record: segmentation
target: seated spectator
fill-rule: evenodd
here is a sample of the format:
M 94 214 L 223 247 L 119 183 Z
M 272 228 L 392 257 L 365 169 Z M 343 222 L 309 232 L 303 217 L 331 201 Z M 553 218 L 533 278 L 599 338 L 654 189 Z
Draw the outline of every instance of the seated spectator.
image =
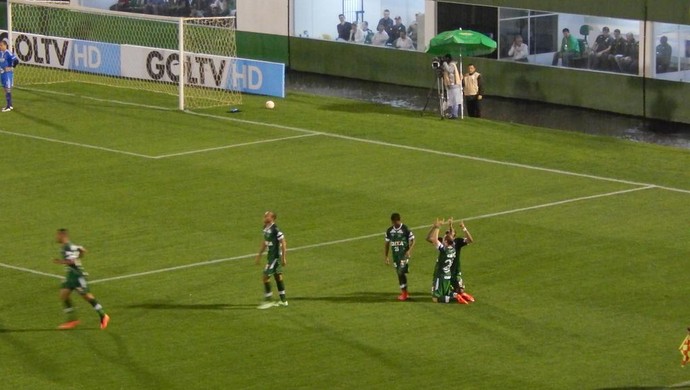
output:
M 592 48 L 592 51 L 589 57 L 588 67 L 591 69 L 607 70 L 607 59 L 613 43 L 613 39 L 610 35 L 610 31 L 608 27 L 603 27 L 602 32 L 596 39 Z
M 223 16 L 226 14 L 227 10 L 227 0 L 214 0 L 210 5 L 211 16 Z
M 337 26 L 337 30 L 338 34 L 336 40 L 337 41 L 348 41 L 350 36 L 351 28 L 352 30 L 351 24 L 345 20 L 345 16 L 342 14 L 340 14 L 339 17 L 340 22 Z
M 390 32 L 389 33 L 389 39 L 387 43 L 389 45 L 393 45 L 396 40 L 400 37 L 400 32 L 405 31 L 406 33 L 406 29 L 404 25 L 402 24 L 400 16 L 396 16 L 395 19 L 395 23 Z
M 404 30 L 400 31 L 400 33 L 399 37 L 394 43 L 394 47 L 398 49 L 405 50 L 415 50 L 414 44 L 412 40 L 408 37 L 406 32 L 407 31 Z
M 615 71 L 622 71 L 618 65 L 618 60 L 625 55 L 626 45 L 626 40 L 623 38 L 619 29 L 614 29 L 613 40 L 608 56 L 608 70 Z
M 562 61 L 562 65 L 566 67 L 570 66 L 573 59 L 580 55 L 580 49 L 578 40 L 570 34 L 569 28 L 564 28 L 562 31 L 563 35 L 560 50 L 554 54 L 552 63 L 553 67 L 558 65 L 558 60 L 561 59 Z
M 512 58 L 515 61 L 528 62 L 528 58 L 529 52 L 528 46 L 524 43 L 521 35 L 516 35 L 512 45 L 508 52 L 508 56 Z
M 656 73 L 664 73 L 668 72 L 671 63 L 672 53 L 672 47 L 668 43 L 668 39 L 665 35 L 660 38 L 660 44 L 656 46 Z
M 638 73 L 639 66 L 638 62 L 639 56 L 639 42 L 636 42 L 633 33 L 627 33 L 626 36 L 623 55 L 619 57 L 616 57 L 616 63 L 620 71 L 627 73 L 636 74 Z
M 373 36 L 371 41 L 372 45 L 377 46 L 385 46 L 389 39 L 389 35 L 385 32 L 385 27 L 382 23 L 377 26 L 377 31 Z
M 364 35 L 364 43 L 367 44 L 371 44 L 374 33 L 373 31 L 369 29 L 369 26 L 367 21 L 363 21 L 362 23 L 362 27 L 361 29 Z
M 415 20 L 407 29 L 407 35 L 413 42 L 415 48 L 417 48 L 418 32 L 418 25 Z
M 351 22 L 351 29 L 350 34 L 348 40 L 349 42 L 358 43 L 364 43 L 364 34 L 362 30 L 358 27 L 358 23 L 357 22 L 353 22 L 352 24 Z

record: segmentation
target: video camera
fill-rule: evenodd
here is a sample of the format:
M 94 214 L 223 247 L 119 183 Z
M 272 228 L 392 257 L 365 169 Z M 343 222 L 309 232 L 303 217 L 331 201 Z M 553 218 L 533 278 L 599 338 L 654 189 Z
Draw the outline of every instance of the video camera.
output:
M 440 69 L 443 63 L 447 61 L 448 60 L 444 57 L 440 56 L 438 57 L 434 57 L 432 60 L 431 65 L 432 69 L 436 70 Z

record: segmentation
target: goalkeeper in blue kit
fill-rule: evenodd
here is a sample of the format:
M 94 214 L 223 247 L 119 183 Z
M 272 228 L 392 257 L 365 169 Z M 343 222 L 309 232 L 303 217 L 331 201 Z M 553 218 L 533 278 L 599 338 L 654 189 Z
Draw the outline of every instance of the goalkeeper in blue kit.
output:
M 11 90 L 13 86 L 13 71 L 19 62 L 15 54 L 10 51 L 6 40 L 2 40 L 0 43 L 0 82 L 1 82 L 5 92 L 6 102 L 6 107 L 2 108 L 1 112 L 8 112 L 13 110 Z

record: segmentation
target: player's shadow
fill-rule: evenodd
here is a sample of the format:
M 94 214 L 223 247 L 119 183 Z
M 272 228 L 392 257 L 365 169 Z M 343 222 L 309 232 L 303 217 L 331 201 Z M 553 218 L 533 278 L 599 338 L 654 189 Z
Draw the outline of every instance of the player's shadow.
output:
M 257 304 L 226 304 L 222 303 L 216 304 L 187 304 L 165 303 L 145 303 L 141 304 L 130 305 L 126 308 L 135 309 L 160 310 L 243 310 L 256 308 Z
M 343 295 L 319 296 L 292 296 L 288 297 L 288 301 L 320 301 L 334 303 L 349 303 L 356 304 L 369 303 L 382 303 L 397 302 L 395 292 L 355 292 Z M 408 301 L 421 301 L 422 294 L 414 294 L 420 297 L 415 299 L 414 297 L 409 298 Z

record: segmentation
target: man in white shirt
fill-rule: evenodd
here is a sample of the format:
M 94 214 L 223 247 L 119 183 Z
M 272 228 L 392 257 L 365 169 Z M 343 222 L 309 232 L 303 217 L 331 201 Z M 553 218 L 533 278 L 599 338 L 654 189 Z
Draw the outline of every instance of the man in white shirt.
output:
M 415 50 L 414 44 L 412 40 L 408 37 L 406 32 L 407 31 L 404 30 L 400 31 L 400 37 L 394 42 L 394 46 L 398 49 L 405 50 Z
M 525 44 L 521 35 L 517 35 L 514 39 L 514 41 L 510 48 L 508 54 L 514 61 L 527 62 L 529 53 L 528 45 Z
M 350 33 L 349 42 L 358 43 L 363 43 L 365 38 L 363 31 L 360 29 L 357 22 L 353 22 L 351 25 L 351 29 Z
M 389 38 L 389 36 L 385 30 L 385 26 L 383 24 L 379 24 L 377 27 L 377 31 L 374 35 L 372 39 L 372 45 L 377 46 L 385 46 L 385 45 Z

